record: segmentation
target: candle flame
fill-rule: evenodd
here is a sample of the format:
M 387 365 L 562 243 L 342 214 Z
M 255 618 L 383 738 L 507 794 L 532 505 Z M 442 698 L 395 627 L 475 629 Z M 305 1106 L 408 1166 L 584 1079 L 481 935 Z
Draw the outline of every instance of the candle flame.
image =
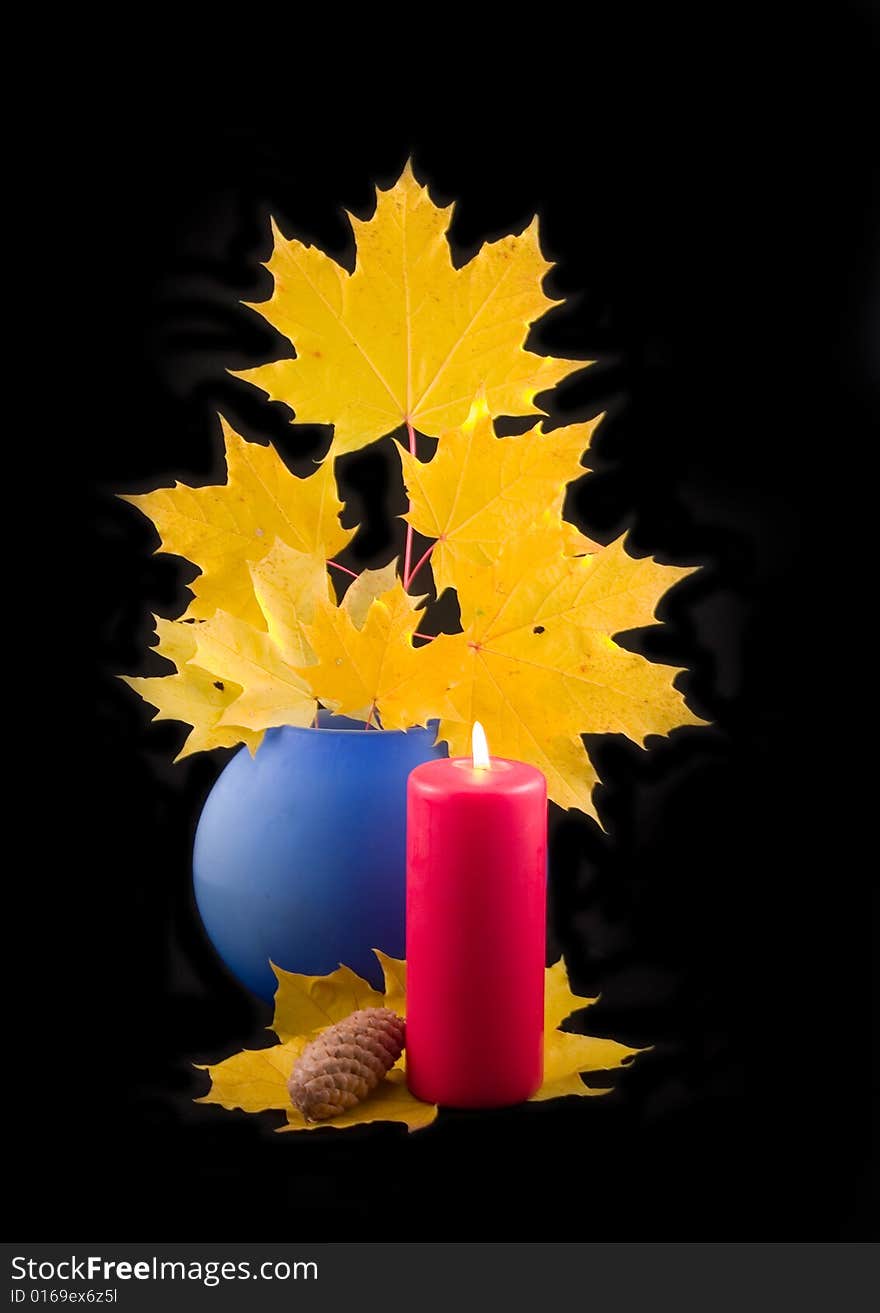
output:
M 473 765 L 475 769 L 488 769 L 490 765 L 490 759 L 487 738 L 483 727 L 479 721 L 473 723 L 472 736 L 472 749 Z

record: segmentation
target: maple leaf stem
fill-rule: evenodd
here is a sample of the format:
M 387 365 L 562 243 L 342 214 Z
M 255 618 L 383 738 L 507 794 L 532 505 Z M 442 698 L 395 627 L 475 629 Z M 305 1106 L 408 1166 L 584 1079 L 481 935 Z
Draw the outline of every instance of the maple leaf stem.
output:
M 413 542 L 413 529 L 411 524 L 407 523 L 405 546 L 403 574 L 404 588 L 408 588 L 409 584 Z M 416 457 L 415 433 L 412 425 L 408 419 L 406 425 L 408 433 L 409 447 L 410 456 Z M 407 513 L 411 510 L 411 502 L 408 502 Z
M 331 560 L 327 562 L 328 566 L 336 569 L 346 574 L 352 578 L 356 579 L 360 576 L 355 572 L 344 566 L 334 561 Z
M 436 635 L 429 635 L 417 632 L 412 633 L 412 637 L 421 639 L 429 641 L 433 641 Z
M 404 586 L 408 588 L 412 581 L 423 565 L 428 559 L 433 551 L 437 543 L 431 543 L 430 545 L 406 577 Z

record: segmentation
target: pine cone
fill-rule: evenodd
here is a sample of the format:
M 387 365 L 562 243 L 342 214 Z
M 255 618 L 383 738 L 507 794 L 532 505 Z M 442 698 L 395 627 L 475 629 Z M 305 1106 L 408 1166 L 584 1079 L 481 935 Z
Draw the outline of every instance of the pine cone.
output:
M 305 1047 L 295 1064 L 287 1086 L 293 1104 L 310 1122 L 332 1118 L 361 1101 L 378 1085 L 400 1056 L 405 1042 L 405 1021 L 387 1008 L 369 1008 L 356 1011 L 327 1029 Z

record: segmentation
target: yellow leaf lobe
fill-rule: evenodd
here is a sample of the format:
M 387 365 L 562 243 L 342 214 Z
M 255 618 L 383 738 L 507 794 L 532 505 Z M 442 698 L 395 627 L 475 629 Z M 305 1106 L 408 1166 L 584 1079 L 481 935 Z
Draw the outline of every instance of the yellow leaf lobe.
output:
M 351 274 L 318 249 L 284 237 L 273 224 L 274 248 L 268 266 L 274 285 L 271 299 L 253 307 L 293 344 L 297 356 L 243 372 L 239 375 L 293 408 L 298 422 L 334 424 L 333 455 L 352 452 L 410 421 L 417 430 L 434 437 L 464 421 L 477 383 L 482 381 L 491 415 L 533 413 L 535 396 L 590 362 L 542 357 L 524 349 L 528 328 L 554 304 L 542 291 L 542 279 L 551 266 L 541 255 L 536 221 L 520 234 L 485 245 L 463 268 L 454 267 L 446 234 L 450 211 L 435 206 L 408 164 L 396 185 L 378 193 L 375 212 L 369 221 L 350 216 L 357 246 L 355 270 Z

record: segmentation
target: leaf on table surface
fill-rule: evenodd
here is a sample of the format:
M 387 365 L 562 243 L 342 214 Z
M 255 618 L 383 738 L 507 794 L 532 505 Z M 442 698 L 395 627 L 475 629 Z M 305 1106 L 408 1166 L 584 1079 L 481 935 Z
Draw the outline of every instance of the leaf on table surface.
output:
M 564 959 L 560 959 L 545 971 L 545 1005 L 544 1009 L 545 1027 L 549 1030 L 554 1030 L 574 1012 L 590 1006 L 597 1002 L 597 998 L 585 997 L 574 994 L 571 989 Z
M 384 982 L 384 1006 L 395 1012 L 400 1016 L 406 1018 L 406 960 L 391 958 L 380 950 L 374 949 L 375 954 L 383 970 Z
M 330 1126 L 338 1129 L 376 1121 L 399 1121 L 413 1131 L 429 1124 L 437 1117 L 437 1106 L 418 1101 L 407 1088 L 401 1059 L 366 1100 L 331 1120 L 310 1123 L 292 1106 L 286 1085 L 296 1060 L 307 1043 L 320 1031 L 362 1008 L 389 1006 L 396 1010 L 400 999 L 395 991 L 405 976 L 405 964 L 377 953 L 391 988 L 384 996 L 345 965 L 326 976 L 310 976 L 286 971 L 272 964 L 278 982 L 272 1026 L 281 1043 L 262 1050 L 246 1050 L 206 1069 L 211 1079 L 210 1091 L 196 1102 L 213 1103 L 250 1112 L 280 1109 L 287 1112 L 287 1124 L 279 1129 L 285 1131 L 317 1129 Z
M 396 429 L 406 420 L 421 432 L 435 437 L 465 420 L 476 386 L 483 385 L 491 415 L 535 413 L 534 397 L 590 362 L 543 357 L 523 348 L 530 326 L 555 304 L 542 290 L 542 280 L 552 266 L 541 255 L 536 220 L 523 232 L 485 245 L 465 266 L 454 268 L 446 233 L 451 209 L 435 207 L 408 164 L 395 186 L 377 193 L 376 211 L 368 222 L 350 216 L 356 242 L 356 268 L 351 274 L 317 248 L 287 238 L 273 225 L 274 251 L 267 265 L 275 284 L 270 300 L 251 306 L 293 344 L 297 355 L 238 374 L 294 409 L 297 422 L 334 424 L 333 455 L 354 451 Z
M 452 709 L 447 696 L 465 649 L 460 636 L 445 636 L 446 643 L 436 641 L 416 649 L 411 638 L 417 622 L 416 599 L 407 594 L 398 578 L 388 591 L 370 602 L 361 628 L 356 627 L 346 608 L 323 602 L 316 605 L 314 622 L 304 630 L 317 662 L 299 670 L 322 703 L 339 714 L 369 721 L 377 712 L 384 729 L 404 729 L 427 722 Z
M 287 1041 L 261 1050 L 244 1050 L 219 1063 L 197 1067 L 208 1072 L 211 1082 L 209 1092 L 194 1102 L 218 1104 L 229 1110 L 237 1109 L 251 1113 L 274 1109 L 285 1110 L 291 1106 L 286 1084 L 293 1066 L 307 1042 L 307 1036 L 297 1036 Z
M 438 1106 L 417 1100 L 407 1089 L 405 1075 L 405 1051 L 398 1063 L 366 1099 L 334 1118 L 310 1124 L 291 1104 L 286 1086 L 297 1058 L 314 1034 L 362 1007 L 387 1006 L 401 1016 L 406 1016 L 406 962 L 375 950 L 385 977 L 384 996 L 344 965 L 328 976 L 305 976 L 272 967 L 278 979 L 272 1028 L 282 1042 L 261 1050 L 246 1050 L 207 1068 L 212 1088 L 197 1101 L 250 1112 L 285 1110 L 288 1123 L 277 1129 L 285 1131 L 343 1128 L 380 1121 L 398 1121 L 413 1131 L 431 1124 L 438 1116 Z M 564 963 L 558 962 L 545 971 L 544 1081 L 530 1101 L 544 1101 L 569 1095 L 588 1096 L 609 1093 L 608 1089 L 594 1089 L 584 1084 L 580 1074 L 611 1070 L 627 1063 L 639 1051 L 613 1040 L 560 1031 L 557 1027 L 573 1012 L 594 1002 L 571 992 Z
M 572 991 L 564 959 L 560 959 L 545 971 L 544 1079 L 541 1088 L 533 1097 L 534 1102 L 570 1095 L 587 1096 L 608 1093 L 608 1089 L 590 1088 L 583 1083 L 580 1073 L 603 1071 L 625 1064 L 638 1051 L 616 1041 L 560 1031 L 559 1027 L 574 1013 L 597 1003 L 597 998 L 577 995 Z
M 690 572 L 630 558 L 620 541 L 590 556 L 562 556 L 559 531 L 536 531 L 511 542 L 492 566 L 481 568 L 460 567 L 457 577 L 465 644 L 464 662 L 450 695 L 456 716 L 442 719 L 438 736 L 449 743 L 451 755 L 469 754 L 471 726 L 477 719 L 485 726 L 493 754 L 531 762 L 547 776 L 549 797 L 565 808 L 576 807 L 596 816 L 590 792 L 599 779 L 582 743 L 581 733 L 623 733 L 641 745 L 649 734 L 666 734 L 678 726 L 706 723 L 689 710 L 672 681 L 680 669 L 656 664 L 617 645 L 610 635 L 649 622 L 662 591 Z
M 274 1013 L 272 1028 L 282 1043 L 301 1035 L 307 1037 L 361 1009 L 385 1006 L 384 996 L 373 988 L 347 966 L 341 965 L 331 974 L 313 976 L 290 972 L 272 964 L 272 969 L 278 982 L 274 998 Z
M 181 484 L 123 498 L 143 512 L 155 524 L 161 539 L 160 551 L 185 557 L 203 572 L 190 586 L 195 595 L 186 616 L 206 620 L 219 609 L 263 628 L 263 619 L 253 588 L 249 565 L 265 557 L 277 538 L 299 552 L 314 558 L 316 571 L 345 546 L 356 531 L 342 528 L 338 517 L 343 504 L 338 499 L 332 462 L 326 462 L 305 480 L 292 475 L 273 448 L 245 441 L 221 418 L 225 444 L 227 483 L 196 488 Z
M 405 1124 L 410 1132 L 422 1129 L 435 1121 L 438 1114 L 438 1106 L 417 1100 L 408 1090 L 404 1071 L 395 1066 L 366 1099 L 332 1119 L 309 1123 L 298 1110 L 287 1106 L 287 1124 L 276 1129 L 282 1132 L 317 1129 L 323 1127 L 342 1129 L 375 1122 L 399 1122 Z
M 626 1064 L 639 1050 L 612 1040 L 553 1030 L 547 1031 L 544 1048 L 544 1079 L 541 1087 L 529 1101 L 543 1101 L 568 1095 L 587 1096 L 608 1093 L 607 1089 L 590 1088 L 581 1079 L 582 1074 L 610 1070 Z
M 550 528 L 560 522 L 567 484 L 587 473 L 580 461 L 599 420 L 544 432 L 537 427 L 519 436 L 497 437 L 484 396 L 477 398 L 462 426 L 444 434 L 432 461 L 422 462 L 398 445 L 410 507 L 404 518 L 423 536 L 437 540 L 430 558 L 438 595 L 447 587 L 456 587 L 458 566 L 487 566 L 516 534 L 536 524 Z

